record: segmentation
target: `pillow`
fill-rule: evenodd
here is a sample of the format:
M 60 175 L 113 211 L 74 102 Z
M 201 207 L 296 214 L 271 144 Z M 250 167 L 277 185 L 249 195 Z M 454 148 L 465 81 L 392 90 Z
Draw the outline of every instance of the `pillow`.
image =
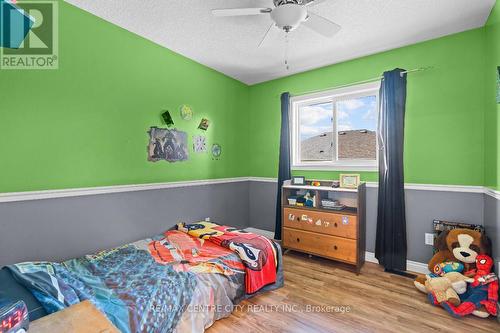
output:
M 29 316 L 29 320 L 33 321 L 42 317 L 46 316 L 47 314 L 43 307 L 33 295 L 30 291 L 16 281 L 13 277 L 10 271 L 7 267 L 3 267 L 0 271 L 0 304 L 8 302 L 15 302 L 20 300 L 24 301 L 28 309 Z

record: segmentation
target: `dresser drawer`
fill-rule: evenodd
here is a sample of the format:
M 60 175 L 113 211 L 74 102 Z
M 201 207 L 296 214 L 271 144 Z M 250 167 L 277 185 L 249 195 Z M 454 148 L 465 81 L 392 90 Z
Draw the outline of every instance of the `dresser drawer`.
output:
M 313 211 L 304 209 L 290 208 L 284 208 L 283 221 L 283 225 L 290 228 L 343 237 L 354 239 L 357 239 L 357 216 L 353 215 L 343 214 L 340 212 L 333 212 Z
M 351 263 L 356 263 L 357 257 L 356 241 L 351 239 L 342 238 L 334 236 L 320 234 L 307 231 L 292 229 L 285 227 L 283 230 L 283 246 L 286 248 L 290 248 L 304 251 L 309 253 L 327 257 Z

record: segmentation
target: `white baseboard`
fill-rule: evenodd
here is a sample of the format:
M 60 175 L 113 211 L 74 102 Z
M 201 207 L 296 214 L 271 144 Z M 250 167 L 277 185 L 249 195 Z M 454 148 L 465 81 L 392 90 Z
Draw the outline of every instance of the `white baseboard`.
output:
M 430 273 L 428 269 L 427 264 L 409 260 L 407 260 L 407 271 L 423 274 L 428 274 Z M 369 251 L 365 252 L 365 261 L 374 263 L 378 264 L 378 260 L 375 258 L 375 254 L 372 252 L 367 252 Z

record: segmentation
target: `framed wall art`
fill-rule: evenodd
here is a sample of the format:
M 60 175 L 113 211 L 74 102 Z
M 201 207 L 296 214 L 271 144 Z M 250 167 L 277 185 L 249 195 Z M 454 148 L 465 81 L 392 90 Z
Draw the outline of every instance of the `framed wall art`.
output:
M 304 176 L 292 176 L 292 177 L 291 181 L 292 185 L 306 185 L 306 181 Z
M 340 180 L 339 178 L 341 188 L 352 188 L 354 189 L 358 187 L 360 182 L 360 174 L 340 174 Z
M 162 160 L 170 162 L 185 161 L 188 159 L 187 138 L 187 133 L 176 129 L 171 130 L 166 128 L 151 127 L 148 132 L 150 136 L 148 147 L 148 161 L 156 162 Z

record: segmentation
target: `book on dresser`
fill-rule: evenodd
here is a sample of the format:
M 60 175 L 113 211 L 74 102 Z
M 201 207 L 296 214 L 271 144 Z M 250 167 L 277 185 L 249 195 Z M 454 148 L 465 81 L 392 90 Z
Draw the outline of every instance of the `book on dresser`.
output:
M 284 248 L 330 259 L 352 265 L 358 275 L 363 265 L 365 256 L 366 184 L 362 183 L 356 188 L 332 188 L 333 181 L 307 181 L 305 185 L 292 185 L 290 180 L 286 180 L 282 188 L 282 244 Z M 320 186 L 311 186 L 312 182 L 320 182 Z M 305 202 L 299 198 L 309 199 Z

